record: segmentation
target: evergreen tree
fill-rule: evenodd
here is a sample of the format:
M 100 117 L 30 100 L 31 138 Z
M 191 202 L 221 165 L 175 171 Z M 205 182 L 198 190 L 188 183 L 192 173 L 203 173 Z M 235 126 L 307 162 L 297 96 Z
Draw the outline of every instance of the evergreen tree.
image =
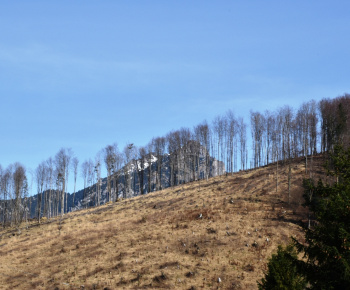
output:
M 336 146 L 327 166 L 328 174 L 335 177 L 334 183 L 325 185 L 320 180 L 316 186 L 311 179 L 304 182 L 306 204 L 314 214 L 316 225 L 312 227 L 305 228 L 305 243 L 301 243 L 294 239 L 294 242 L 299 252 L 304 254 L 306 260 L 298 261 L 298 267 L 300 272 L 304 273 L 310 285 L 310 289 L 350 289 L 350 149 L 345 150 L 340 146 Z
M 305 240 L 303 243 L 293 238 L 293 246 L 289 246 L 285 248 L 279 246 L 277 254 L 273 255 L 268 264 L 268 271 L 259 284 L 259 289 L 304 289 L 307 285 L 307 289 L 350 289 L 350 148 L 346 150 L 339 146 L 334 146 L 334 153 L 330 154 L 330 159 L 326 166 L 328 175 L 333 176 L 333 182 L 329 184 L 324 184 L 321 180 L 315 185 L 314 181 L 310 179 L 304 180 L 304 192 L 305 204 L 313 214 L 314 225 L 309 224 L 305 226 Z M 304 254 L 303 259 L 299 260 L 293 247 L 294 246 L 299 254 Z
M 259 290 L 288 290 L 292 289 L 295 290 L 304 289 L 306 283 L 304 278 L 297 272 L 297 268 L 294 261 L 297 259 L 297 254 L 295 249 L 292 244 L 285 247 L 279 246 L 276 254 L 273 254 L 268 264 L 268 271 L 265 276 L 258 284 Z

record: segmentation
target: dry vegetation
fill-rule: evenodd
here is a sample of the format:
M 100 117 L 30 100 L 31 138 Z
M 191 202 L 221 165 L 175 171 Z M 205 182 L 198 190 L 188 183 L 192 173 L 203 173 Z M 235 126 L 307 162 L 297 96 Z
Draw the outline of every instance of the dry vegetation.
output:
M 287 165 L 279 167 L 280 186 L 276 194 L 275 165 L 250 171 L 243 171 L 233 175 L 216 177 L 206 181 L 194 182 L 173 188 L 99 207 L 67 214 L 61 219 L 44 220 L 41 225 L 33 224 L 24 225 L 19 229 L 7 229 L 0 231 L 0 289 L 170 289 L 257 289 L 256 281 L 262 277 L 268 259 L 280 243 L 288 243 L 291 235 L 301 239 L 303 235 L 298 224 L 301 219 L 305 220 L 305 210 L 302 206 L 302 181 L 305 170 L 303 159 L 297 159 L 292 166 L 292 205 L 287 205 Z M 316 157 L 313 164 L 313 174 L 316 179 L 322 172 L 322 157 Z

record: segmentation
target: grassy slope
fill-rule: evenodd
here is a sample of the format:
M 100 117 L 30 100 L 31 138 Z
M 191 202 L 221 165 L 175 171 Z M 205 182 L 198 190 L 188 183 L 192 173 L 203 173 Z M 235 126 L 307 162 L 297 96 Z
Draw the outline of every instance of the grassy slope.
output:
M 287 166 L 279 166 L 280 186 L 276 194 L 275 165 L 246 172 L 240 172 L 233 175 L 213 178 L 208 181 L 195 182 L 154 193 L 95 208 L 67 214 L 62 220 L 58 218 L 39 225 L 32 224 L 27 228 L 22 225 L 21 231 L 7 229 L 0 231 L 0 289 L 80 289 L 83 284 L 86 289 L 138 289 L 143 288 L 204 289 L 257 289 L 256 280 L 261 278 L 266 267 L 267 260 L 280 243 L 287 243 L 292 235 L 301 239 L 303 235 L 297 221 L 305 218 L 305 209 L 301 206 L 302 180 L 305 171 L 303 161 L 300 159 L 293 162 L 292 196 L 293 205 L 287 206 Z M 322 158 L 316 157 L 313 164 L 314 177 L 321 173 Z

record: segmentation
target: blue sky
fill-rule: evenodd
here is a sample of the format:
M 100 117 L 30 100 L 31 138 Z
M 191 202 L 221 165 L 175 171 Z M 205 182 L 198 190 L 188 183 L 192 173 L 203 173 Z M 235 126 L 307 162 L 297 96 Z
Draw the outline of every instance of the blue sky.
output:
M 96 155 L 106 145 L 117 142 L 122 149 L 128 141 L 140 146 L 145 145 L 152 137 L 165 135 L 169 131 L 183 126 L 192 127 L 205 119 L 210 122 L 216 115 L 223 114 L 229 109 L 249 123 L 249 111 L 274 110 L 286 104 L 296 108 L 304 101 L 335 97 L 350 91 L 350 32 L 350 1 L 102 1 L 3 1 L 0 5 L 0 122 L 1 126 L 0 163 L 3 168 L 17 161 L 34 170 L 40 162 L 54 156 L 61 147 L 71 147 L 81 162 Z

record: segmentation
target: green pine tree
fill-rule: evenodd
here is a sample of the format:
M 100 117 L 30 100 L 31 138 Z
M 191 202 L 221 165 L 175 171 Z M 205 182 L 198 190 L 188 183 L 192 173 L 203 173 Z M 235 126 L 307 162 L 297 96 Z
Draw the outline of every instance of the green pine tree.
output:
M 295 260 L 297 259 L 297 253 L 293 245 L 289 245 L 285 247 L 280 246 L 278 248 L 277 253 L 272 255 L 272 257 L 269 261 L 268 266 L 268 270 L 264 277 L 258 284 L 259 290 L 288 290 L 292 289 L 297 290 L 301 290 L 305 288 L 306 283 L 304 278 L 298 273 L 297 268 L 295 264 Z
M 304 273 L 310 285 L 310 289 L 350 289 L 350 149 L 345 150 L 340 146 L 335 146 L 334 151 L 327 166 L 328 174 L 335 177 L 333 183 L 324 185 L 320 180 L 316 186 L 312 180 L 304 180 L 306 204 L 314 214 L 316 225 L 305 229 L 305 243 L 301 243 L 296 240 L 293 241 L 299 252 L 304 254 L 305 260 L 297 262 L 298 268 L 300 272 Z
M 310 179 L 304 181 L 303 185 L 305 190 L 304 196 L 305 200 L 305 205 L 309 207 L 315 221 L 314 225 L 306 225 L 304 229 L 305 233 L 305 242 L 302 243 L 293 238 L 293 245 L 285 248 L 279 247 L 277 254 L 273 255 L 268 264 L 268 271 L 265 276 L 258 285 L 260 289 L 305 289 L 306 285 L 308 289 L 350 289 L 350 148 L 346 150 L 341 146 L 337 145 L 326 166 L 328 175 L 335 177 L 330 184 L 324 184 L 321 180 L 315 185 L 314 181 Z M 294 245 L 298 253 L 303 254 L 303 259 L 299 260 L 293 247 Z

